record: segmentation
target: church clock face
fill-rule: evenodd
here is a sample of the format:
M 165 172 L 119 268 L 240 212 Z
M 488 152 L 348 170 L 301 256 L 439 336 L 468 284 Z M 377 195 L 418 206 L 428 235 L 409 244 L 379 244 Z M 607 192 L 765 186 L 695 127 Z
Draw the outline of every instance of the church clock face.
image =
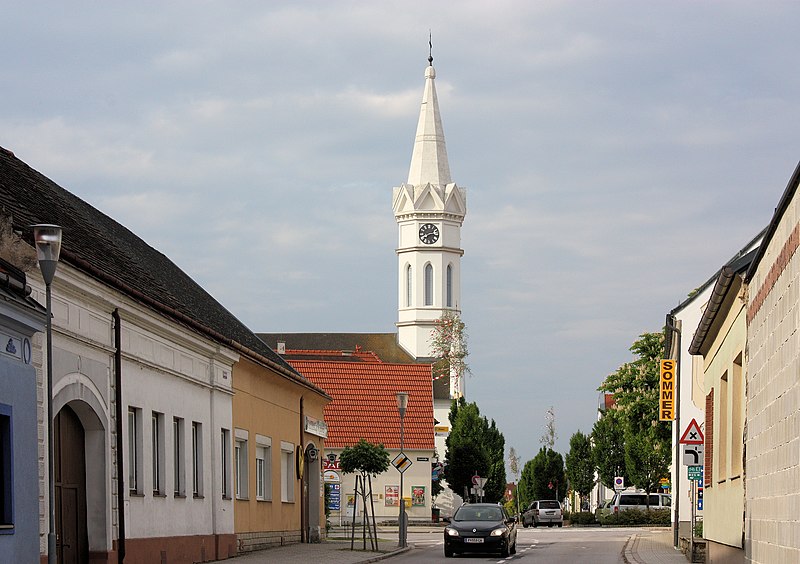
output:
M 426 223 L 421 226 L 419 232 L 419 237 L 421 242 L 428 245 L 433 244 L 439 239 L 439 230 L 437 226 L 430 223 Z

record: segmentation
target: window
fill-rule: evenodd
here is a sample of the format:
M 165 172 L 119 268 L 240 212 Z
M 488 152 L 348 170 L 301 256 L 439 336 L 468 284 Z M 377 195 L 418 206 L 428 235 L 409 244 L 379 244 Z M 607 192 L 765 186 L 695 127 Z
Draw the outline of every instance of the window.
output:
M 272 499 L 271 470 L 271 439 L 260 435 L 256 435 L 256 500 L 268 501 Z
M 154 495 L 164 495 L 164 489 L 164 414 L 153 411 L 151 418 L 152 473 L 152 489 Z
M 14 526 L 13 503 L 14 488 L 13 471 L 13 451 L 12 406 L 0 403 L 0 530 L 8 534 L 13 533 Z
M 198 422 L 192 422 L 192 491 L 193 497 L 202 497 L 202 424 Z
M 728 421 L 729 417 L 729 401 L 728 374 L 726 371 L 721 378 L 718 393 L 719 406 L 718 411 L 718 437 L 714 444 L 717 448 L 717 477 L 718 481 L 723 481 L 728 477 L 727 472 L 728 467 L 727 460 L 729 453 Z
M 229 471 L 230 465 L 230 450 L 229 446 L 230 442 L 230 431 L 226 429 L 221 429 L 221 448 L 220 452 L 221 470 L 221 494 L 224 499 L 230 499 L 230 475 Z
M 134 494 L 141 495 L 143 492 L 141 477 L 143 471 L 142 464 L 142 413 L 141 409 L 133 407 L 129 407 L 128 416 L 128 481 L 129 493 Z
M 705 440 L 703 478 L 705 487 L 711 487 L 713 482 L 713 473 L 714 469 L 713 465 L 714 423 L 714 389 L 712 388 L 706 396 L 705 407 L 705 431 L 704 429 Z
M 743 469 L 743 419 L 744 397 L 742 375 L 742 353 L 740 353 L 734 362 L 732 371 L 731 394 L 731 460 L 730 471 L 731 477 L 736 477 L 741 476 Z
M 411 265 L 407 265 L 406 270 L 406 307 L 410 307 L 412 304 L 412 294 L 413 284 L 412 273 L 412 269 Z
M 424 270 L 424 305 L 429 306 L 433 305 L 433 269 L 431 264 L 426 264 Z
M 281 441 L 281 500 L 284 502 L 294 502 L 294 444 Z
M 235 495 L 237 499 L 247 499 L 248 497 L 248 440 L 248 434 L 247 430 L 235 429 L 236 438 L 234 448 L 235 482 Z
M 446 272 L 446 307 L 453 307 L 453 295 L 452 297 L 453 281 L 452 279 L 453 275 L 453 270 L 452 265 L 448 265 Z
M 174 495 L 179 496 L 185 495 L 185 469 L 184 428 L 184 422 L 183 418 L 173 417 L 173 477 Z

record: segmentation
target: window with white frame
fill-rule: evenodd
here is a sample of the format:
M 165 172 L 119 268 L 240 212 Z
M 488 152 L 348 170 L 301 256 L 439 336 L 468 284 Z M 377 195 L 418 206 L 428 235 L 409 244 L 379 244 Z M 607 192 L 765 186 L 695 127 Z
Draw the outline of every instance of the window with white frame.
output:
M 248 494 L 249 473 L 248 470 L 248 431 L 236 428 L 235 433 L 234 455 L 235 485 L 235 497 L 238 499 L 248 499 Z
M 433 305 L 433 266 L 429 263 L 425 265 L 424 272 L 424 305 L 429 306 Z
M 270 501 L 272 497 L 271 468 L 271 438 L 260 435 L 256 435 L 256 499 L 262 501 Z
M 221 429 L 221 433 L 220 437 L 221 441 L 220 459 L 221 467 L 221 494 L 224 499 L 229 499 L 231 491 L 230 476 L 230 468 L 231 464 L 230 455 L 230 431 L 227 429 Z
M 203 493 L 202 487 L 203 481 L 203 471 L 202 460 L 203 445 L 202 436 L 202 424 L 193 420 L 192 425 L 192 496 L 197 498 L 202 497 Z
M 184 419 L 175 416 L 173 419 L 173 491 L 175 496 L 181 496 L 185 495 L 185 474 Z
M 128 414 L 127 432 L 128 444 L 127 460 L 128 466 L 128 489 L 131 494 L 141 495 L 143 492 L 142 477 L 142 450 L 143 446 L 142 437 L 142 409 L 134 407 L 129 407 Z
M 281 441 L 281 498 L 282 502 L 294 502 L 294 484 L 295 480 L 294 455 L 294 446 L 292 443 Z
M 164 474 L 164 445 L 164 414 L 153 411 L 151 418 L 151 432 L 152 490 L 154 495 L 162 495 L 165 493 Z

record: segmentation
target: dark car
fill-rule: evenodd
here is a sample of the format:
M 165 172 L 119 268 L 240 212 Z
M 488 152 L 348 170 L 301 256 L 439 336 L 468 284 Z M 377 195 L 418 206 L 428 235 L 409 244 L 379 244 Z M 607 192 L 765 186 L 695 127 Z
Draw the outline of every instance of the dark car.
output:
M 486 503 L 462 505 L 455 513 L 444 531 L 444 552 L 446 557 L 451 557 L 455 554 L 467 552 L 497 552 L 504 558 L 516 552 L 516 519 L 509 516 L 501 505 Z
M 557 500 L 537 500 L 530 503 L 522 518 L 523 527 L 533 526 L 534 527 L 545 524 L 549 527 L 556 525 L 561 528 L 563 524 L 563 517 L 561 505 Z

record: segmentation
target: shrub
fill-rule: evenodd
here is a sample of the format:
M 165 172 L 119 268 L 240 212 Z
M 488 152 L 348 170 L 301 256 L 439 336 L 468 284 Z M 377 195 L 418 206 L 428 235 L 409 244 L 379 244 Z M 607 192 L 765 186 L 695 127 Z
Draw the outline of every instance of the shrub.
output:
M 616 513 L 611 513 L 600 517 L 600 523 L 603 525 L 616 525 L 620 526 L 641 525 L 667 525 L 671 523 L 671 514 L 669 509 L 656 509 L 645 511 L 634 509 L 630 509 Z
M 570 515 L 570 520 L 572 524 L 577 525 L 586 525 L 595 524 L 597 521 L 594 514 L 590 512 L 583 511 L 581 512 L 572 512 Z

